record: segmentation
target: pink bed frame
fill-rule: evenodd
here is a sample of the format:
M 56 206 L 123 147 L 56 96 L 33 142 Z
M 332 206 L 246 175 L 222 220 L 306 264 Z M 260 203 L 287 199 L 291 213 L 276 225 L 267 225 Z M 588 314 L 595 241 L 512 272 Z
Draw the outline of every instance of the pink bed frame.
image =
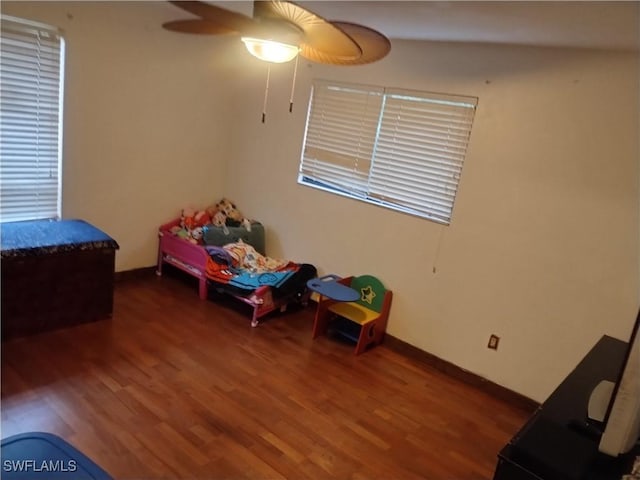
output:
M 156 274 L 161 277 L 163 264 L 167 263 L 183 271 L 199 280 L 199 298 L 206 301 L 208 295 L 206 269 L 208 254 L 203 246 L 194 244 L 171 233 L 171 228 L 180 224 L 181 220 L 177 219 L 161 226 L 158 233 L 159 239 L 158 257 Z M 248 297 L 229 295 L 253 307 L 251 323 L 252 328 L 258 326 L 261 317 L 277 309 L 284 312 L 293 298 L 287 297 L 274 300 L 270 286 L 263 286 L 258 288 Z

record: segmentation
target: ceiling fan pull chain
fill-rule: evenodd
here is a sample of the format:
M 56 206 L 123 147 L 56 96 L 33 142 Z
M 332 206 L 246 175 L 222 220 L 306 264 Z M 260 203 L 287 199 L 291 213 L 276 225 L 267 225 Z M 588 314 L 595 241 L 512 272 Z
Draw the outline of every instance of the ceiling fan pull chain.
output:
M 297 72 L 299 56 L 296 56 L 294 68 L 293 78 L 291 92 L 290 99 L 289 112 L 292 113 L 293 105 L 293 101 Z
M 267 75 L 265 91 L 263 107 L 262 119 L 262 123 L 265 123 L 268 94 L 269 89 L 270 73 L 270 64 L 268 64 L 267 67 Z

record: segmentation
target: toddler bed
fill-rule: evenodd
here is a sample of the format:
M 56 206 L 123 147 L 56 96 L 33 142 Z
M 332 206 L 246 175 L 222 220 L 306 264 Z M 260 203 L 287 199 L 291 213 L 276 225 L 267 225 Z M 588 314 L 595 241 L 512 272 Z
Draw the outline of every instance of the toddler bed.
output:
M 207 225 L 203 227 L 202 238 L 196 242 L 192 239 L 183 238 L 176 234 L 183 220 L 176 219 L 159 227 L 159 243 L 157 269 L 157 274 L 162 275 L 163 264 L 169 264 L 198 279 L 199 297 L 204 300 L 208 298 L 210 289 L 229 295 L 252 307 L 251 327 L 257 327 L 262 317 L 275 310 L 285 311 L 288 305 L 293 302 L 305 304 L 310 296 L 305 283 L 317 275 L 314 265 L 291 262 L 279 262 L 264 256 L 265 251 L 264 228 L 259 222 L 251 222 L 249 227 L 245 226 L 234 227 Z

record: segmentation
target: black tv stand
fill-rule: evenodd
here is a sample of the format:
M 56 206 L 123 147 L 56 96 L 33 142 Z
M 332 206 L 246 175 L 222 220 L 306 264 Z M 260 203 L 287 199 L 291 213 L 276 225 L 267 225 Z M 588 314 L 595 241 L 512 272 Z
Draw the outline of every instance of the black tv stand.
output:
M 603 432 L 603 424 L 600 422 L 595 422 L 588 419 L 572 419 L 567 423 L 567 427 L 571 430 L 586 437 L 598 442 Z
M 602 380 L 615 380 L 624 358 L 626 343 L 608 336 L 603 336 L 578 365 L 556 389 L 505 447 L 499 453 L 494 480 L 620 480 L 624 474 L 631 471 L 634 459 L 640 452 L 638 444 L 631 452 L 616 458 L 609 457 L 597 451 L 601 430 L 600 425 L 587 421 L 586 410 L 591 391 Z

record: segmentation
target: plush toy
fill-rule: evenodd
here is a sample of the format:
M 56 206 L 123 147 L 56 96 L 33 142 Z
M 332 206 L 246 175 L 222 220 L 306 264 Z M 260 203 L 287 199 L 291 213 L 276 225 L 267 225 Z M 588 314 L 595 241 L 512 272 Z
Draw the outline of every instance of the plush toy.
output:
M 198 226 L 191 230 L 190 235 L 189 241 L 190 241 L 195 244 L 201 243 L 201 241 L 203 237 L 203 228 L 200 226 Z
M 218 209 L 226 214 L 227 220 L 227 225 L 232 226 L 238 226 L 241 222 L 243 218 L 242 214 L 240 212 L 232 202 L 225 198 L 223 198 L 217 205 Z M 233 225 L 230 224 L 233 223 Z
M 249 219 L 245 218 L 242 214 L 231 201 L 224 197 L 216 206 L 219 212 L 223 212 L 226 218 L 225 225 L 230 226 L 236 227 L 242 225 L 249 231 L 251 231 L 251 223 Z
M 189 232 L 185 229 L 184 228 L 180 228 L 175 234 L 180 238 L 187 240 L 191 237 L 190 236 Z
M 215 226 L 221 227 L 226 225 L 226 216 L 223 211 L 218 211 L 212 218 L 212 219 L 211 223 Z
M 182 208 L 180 220 L 180 225 L 172 228 L 172 233 L 195 244 L 201 243 L 203 236 L 203 227 L 206 225 L 211 223 L 211 218 L 206 210 L 199 210 L 197 211 L 190 207 Z
M 211 219 L 213 219 L 219 211 L 217 204 L 213 204 L 211 205 L 205 209 L 206 213 L 208 214 Z
M 200 210 L 195 213 L 194 218 L 194 222 L 196 227 L 201 227 L 211 223 L 211 218 L 207 211 L 205 210 Z
M 195 228 L 196 224 L 195 219 L 195 215 L 196 213 L 194 209 L 190 208 L 183 208 L 181 214 L 181 224 L 180 222 L 181 227 L 189 231 L 194 228 Z

